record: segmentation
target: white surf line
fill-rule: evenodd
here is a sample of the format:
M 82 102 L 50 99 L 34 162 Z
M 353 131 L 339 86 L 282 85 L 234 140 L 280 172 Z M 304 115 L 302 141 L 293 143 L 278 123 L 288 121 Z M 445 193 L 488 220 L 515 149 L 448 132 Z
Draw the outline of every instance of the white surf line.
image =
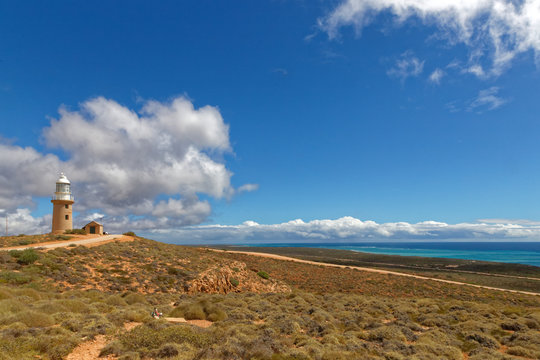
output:
M 97 237 L 92 238 L 88 238 L 77 240 L 66 240 L 61 242 L 50 244 L 43 244 L 37 243 L 26 246 L 12 247 L 0 248 L 0 251 L 18 250 L 33 249 L 37 249 L 42 248 L 51 249 L 61 247 L 66 247 L 72 244 L 77 245 L 82 245 L 111 240 L 115 238 L 119 238 L 123 235 L 115 234 L 117 235 L 105 235 Z
M 347 268 L 370 272 L 407 277 L 425 280 L 430 280 L 445 283 L 457 285 L 467 286 L 484 289 L 508 292 L 512 293 L 529 295 L 540 296 L 540 293 L 500 288 L 482 285 L 473 284 L 449 280 L 429 277 L 398 272 L 364 267 L 352 266 L 318 262 L 289 257 L 267 253 L 221 250 L 219 249 L 203 248 L 218 252 L 243 254 L 271 258 L 279 260 L 290 261 L 306 264 L 340 268 Z

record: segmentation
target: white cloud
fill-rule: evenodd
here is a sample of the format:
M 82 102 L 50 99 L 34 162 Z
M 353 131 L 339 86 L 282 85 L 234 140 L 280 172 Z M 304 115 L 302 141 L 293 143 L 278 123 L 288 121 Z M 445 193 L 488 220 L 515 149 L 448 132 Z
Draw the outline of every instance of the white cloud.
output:
M 90 213 L 98 212 L 112 220 L 138 215 L 138 224 L 165 223 L 169 226 L 201 223 L 211 214 L 211 208 L 208 202 L 199 200 L 200 193 L 215 198 L 228 198 L 237 192 L 230 183 L 232 173 L 225 167 L 222 154 L 231 151 L 229 140 L 229 128 L 216 107 L 206 106 L 196 109 L 189 100 L 181 96 L 168 102 L 146 101 L 139 112 L 132 110 L 112 100 L 99 97 L 83 102 L 75 112 L 61 106 L 58 119 L 53 119 L 48 127 L 43 130 L 42 138 L 47 146 L 61 149 L 67 158 L 64 162 L 54 155 L 41 153 L 32 148 L 25 148 L 5 143 L 0 145 L 0 208 L 13 213 L 16 208 L 31 207 L 33 197 L 51 196 L 54 189 L 54 184 L 60 171 L 64 171 L 72 182 L 75 199 L 75 210 L 82 212 L 81 219 L 87 220 Z M 237 191 L 256 190 L 256 185 L 247 183 Z
M 470 104 L 468 108 L 469 111 L 476 111 L 493 110 L 498 108 L 507 102 L 508 100 L 498 96 L 499 88 L 497 87 L 492 87 L 479 91 L 478 95 Z
M 536 60 L 540 62 L 540 0 L 439 0 L 435 1 L 425 0 L 343 0 L 333 11 L 319 21 L 319 26 L 332 38 L 338 37 L 341 26 L 354 26 L 358 33 L 380 13 L 388 13 L 393 15 L 395 23 L 400 25 L 410 18 L 420 19 L 427 26 L 435 25 L 439 30 L 438 35 L 454 43 L 463 43 L 471 49 L 469 60 L 471 72 L 481 76 L 485 76 L 478 63 L 480 59 L 487 57 L 491 62 L 490 75 L 498 75 L 507 67 L 517 55 L 530 51 L 534 53 Z
M 26 235 L 35 234 L 41 234 L 50 232 L 52 217 L 50 214 L 40 217 L 32 217 L 30 210 L 25 208 L 26 209 L 17 209 L 7 215 L 8 225 L 8 234 L 28 234 Z M 5 221 L 6 213 L 0 213 L 0 224 L 5 225 Z M 2 231 L 0 233 L 4 234 L 4 226 L 2 226 Z
M 380 224 L 373 221 L 364 221 L 351 217 L 343 217 L 335 220 L 316 220 L 305 222 L 300 219 L 278 224 L 265 225 L 251 221 L 247 221 L 239 225 L 217 225 L 195 226 L 172 230 L 155 229 L 152 233 L 152 237 L 178 241 L 182 243 L 217 243 L 222 242 L 239 243 L 316 242 L 403 240 L 506 240 L 518 239 L 523 240 L 540 240 L 540 227 L 537 223 L 485 222 L 450 224 L 433 221 L 426 221 L 413 224 L 405 222 L 385 223 Z
M 401 55 L 400 59 L 397 60 L 393 68 L 389 69 L 386 73 L 390 76 L 400 78 L 403 82 L 409 77 L 415 77 L 421 74 L 423 70 L 424 62 L 419 60 L 411 51 L 407 51 Z
M 237 189 L 238 194 L 239 193 L 244 192 L 250 192 L 258 190 L 259 186 L 258 184 L 245 184 L 241 186 Z
M 429 81 L 435 84 L 440 84 L 441 81 L 445 74 L 445 72 L 439 68 L 437 68 L 431 73 L 429 77 Z

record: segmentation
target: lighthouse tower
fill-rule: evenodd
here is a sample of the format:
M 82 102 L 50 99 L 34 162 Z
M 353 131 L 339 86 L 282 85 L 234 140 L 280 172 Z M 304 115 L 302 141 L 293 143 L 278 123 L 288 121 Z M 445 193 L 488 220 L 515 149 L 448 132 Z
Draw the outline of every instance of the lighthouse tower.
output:
M 53 204 L 52 229 L 52 234 L 62 234 L 66 230 L 72 230 L 72 207 L 74 200 L 72 195 L 70 182 L 62 172 L 59 178 L 56 182 L 56 191 L 51 201 Z

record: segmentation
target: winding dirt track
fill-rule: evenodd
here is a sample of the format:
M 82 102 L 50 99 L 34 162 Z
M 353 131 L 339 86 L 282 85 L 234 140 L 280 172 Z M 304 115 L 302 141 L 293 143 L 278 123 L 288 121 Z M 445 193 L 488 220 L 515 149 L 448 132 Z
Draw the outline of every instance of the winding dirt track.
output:
M 68 240 L 51 242 L 37 243 L 24 246 L 20 246 L 0 248 L 0 251 L 17 250 L 23 250 L 31 248 L 37 248 L 52 249 L 60 247 L 66 247 L 72 244 L 79 245 L 91 245 L 108 242 L 116 239 L 121 240 L 128 237 L 127 236 L 116 234 L 110 235 L 104 235 L 90 238 L 84 237 L 80 239 L 76 239 L 76 238 Z
M 274 254 L 254 252 L 234 251 L 205 248 L 214 251 L 219 252 L 243 254 L 269 258 L 286 261 L 289 261 L 301 263 L 321 266 L 341 268 L 347 268 L 370 272 L 407 277 L 424 280 L 428 280 L 457 285 L 474 287 L 479 288 L 527 295 L 540 296 L 540 293 L 500 288 L 474 284 L 442 279 L 417 275 L 385 270 L 364 267 L 343 265 L 319 262 L 306 260 Z

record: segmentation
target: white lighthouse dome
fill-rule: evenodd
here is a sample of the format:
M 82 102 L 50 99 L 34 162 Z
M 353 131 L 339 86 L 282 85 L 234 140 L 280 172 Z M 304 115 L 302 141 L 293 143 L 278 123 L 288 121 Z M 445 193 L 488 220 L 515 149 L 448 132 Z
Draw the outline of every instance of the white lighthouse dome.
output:
M 58 184 L 70 184 L 70 182 L 67 178 L 63 172 L 60 175 L 59 179 L 55 182 Z

